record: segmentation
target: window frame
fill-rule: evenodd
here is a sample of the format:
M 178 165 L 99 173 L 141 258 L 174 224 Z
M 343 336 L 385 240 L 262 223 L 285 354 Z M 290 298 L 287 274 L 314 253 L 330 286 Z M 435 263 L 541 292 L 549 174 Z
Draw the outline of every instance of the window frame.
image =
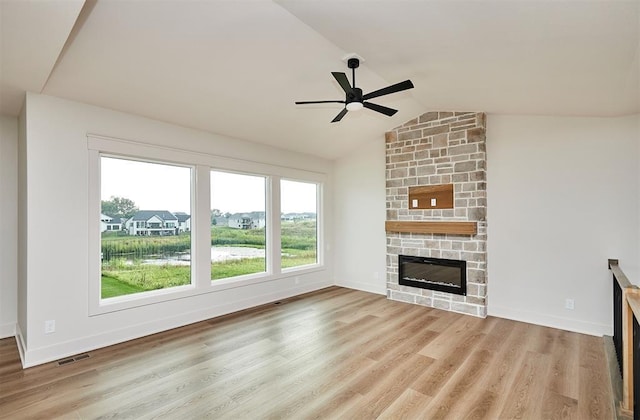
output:
M 245 160 L 194 151 L 89 133 L 87 137 L 88 167 L 88 308 L 89 316 L 93 316 L 210 293 L 326 270 L 324 255 L 325 184 L 328 180 L 327 174 L 283 166 Z M 105 299 L 101 299 L 100 184 L 101 175 L 100 160 L 101 155 L 124 159 L 188 167 L 192 168 L 191 181 L 191 215 L 190 228 L 192 245 L 191 254 L 191 284 Z M 212 170 L 265 177 L 266 183 L 266 264 L 266 272 L 257 273 L 223 279 L 211 280 L 210 178 Z M 280 179 L 317 184 L 317 263 L 282 270 L 280 263 L 281 242 L 280 231 Z
M 101 158 L 103 157 L 182 167 L 190 169 L 190 183 L 191 213 L 195 207 L 195 196 L 194 191 L 196 170 L 196 166 L 187 159 L 167 154 L 160 150 L 156 151 L 135 147 L 131 150 L 120 151 L 117 143 L 112 144 L 108 141 L 94 142 L 95 138 L 89 137 L 89 247 L 89 315 L 96 315 L 169 300 L 190 295 L 196 287 L 196 254 L 197 250 L 196 239 L 191 234 L 191 247 L 190 284 L 136 293 L 103 299 L 101 293 L 101 232 L 96 232 L 94 219 L 95 209 L 100 212 L 101 192 Z
M 228 284 L 232 285 L 238 282 L 250 280 L 261 279 L 274 274 L 273 265 L 270 256 L 272 246 L 270 238 L 272 238 L 273 228 L 271 221 L 272 201 L 270 192 L 272 191 L 272 182 L 273 176 L 265 174 L 260 174 L 253 172 L 240 171 L 225 169 L 210 167 L 210 177 L 212 172 L 222 172 L 232 174 L 259 177 L 264 178 L 265 210 L 265 270 L 261 272 L 247 274 L 238 276 L 215 279 L 210 279 L 212 284 L 219 284 L 223 285 Z M 209 196 L 209 202 L 211 207 L 211 196 Z M 210 182 L 210 193 L 213 188 Z M 209 265 L 213 264 L 210 258 Z M 209 225 L 209 232 L 211 231 Z
M 279 185 L 281 185 L 281 181 L 286 181 L 311 184 L 316 185 L 316 262 L 312 264 L 308 264 L 285 268 L 281 268 L 281 273 L 296 273 L 317 267 L 324 267 L 324 254 L 323 249 L 324 237 L 322 233 L 324 225 L 323 220 L 324 215 L 322 199 L 323 195 L 322 189 L 324 184 L 320 182 L 306 180 L 297 178 L 285 177 L 281 177 L 279 180 Z M 281 195 L 279 198 L 281 204 Z M 279 242 L 281 248 L 281 239 Z M 281 226 L 279 226 L 280 230 L 281 233 Z

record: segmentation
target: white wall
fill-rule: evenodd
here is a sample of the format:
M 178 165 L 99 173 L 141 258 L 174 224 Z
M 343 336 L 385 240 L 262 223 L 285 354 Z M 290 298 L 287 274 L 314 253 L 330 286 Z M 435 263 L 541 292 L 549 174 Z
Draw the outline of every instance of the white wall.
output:
M 638 261 L 640 232 L 639 155 L 638 116 L 619 118 L 568 118 L 489 115 L 487 125 L 488 248 L 488 314 L 593 334 L 612 334 L 611 275 L 607 268 L 607 258 L 619 258 L 621 267 L 633 283 L 640 284 Z M 575 310 L 565 309 L 565 298 L 575 299 Z
M 385 141 L 383 136 L 361 146 L 351 154 L 334 162 L 334 191 L 335 243 L 334 250 L 335 284 L 342 286 L 386 295 L 386 239 L 384 226 L 386 215 L 385 170 Z
M 17 202 L 17 192 L 18 132 L 18 120 L 14 117 L 0 116 L 0 262 L 0 339 L 15 335 L 15 328 L 17 320 L 17 227 L 18 223 Z
M 89 317 L 88 286 L 88 257 L 89 195 L 87 133 L 95 134 L 251 161 L 324 173 L 331 178 L 332 164 L 325 160 L 163 123 L 131 115 L 41 95 L 27 94 L 26 175 L 21 193 L 26 193 L 27 216 L 26 241 L 26 261 L 21 269 L 25 274 L 28 299 L 26 316 L 19 319 L 19 333 L 29 336 L 26 347 L 22 349 L 24 366 L 28 366 L 208 318 L 331 285 L 332 281 L 332 262 L 329 254 L 325 259 L 326 268 L 314 272 L 285 274 L 266 282 L 187 297 Z M 44 320 L 56 320 L 56 333 L 44 335 Z M 326 243 L 331 245 L 331 212 L 327 211 L 324 221 L 327 227 Z M 326 207 L 331 210 L 332 185 L 330 181 L 326 186 Z M 73 220 L 74 229 L 65 229 L 63 235 L 60 224 L 52 221 Z
M 640 284 L 640 151 L 639 116 L 619 118 L 578 118 L 488 115 L 487 123 L 488 227 L 488 314 L 597 335 L 612 333 L 611 306 L 611 275 L 607 268 L 607 258 L 619 258 L 621 266 L 633 283 Z M 335 280 L 338 285 L 382 293 L 385 289 L 384 274 L 377 280 L 372 279 L 374 270 L 384 273 L 385 247 L 384 218 L 384 139 L 375 140 L 346 157 L 335 162 Z M 565 298 L 574 298 L 575 310 L 564 310 Z

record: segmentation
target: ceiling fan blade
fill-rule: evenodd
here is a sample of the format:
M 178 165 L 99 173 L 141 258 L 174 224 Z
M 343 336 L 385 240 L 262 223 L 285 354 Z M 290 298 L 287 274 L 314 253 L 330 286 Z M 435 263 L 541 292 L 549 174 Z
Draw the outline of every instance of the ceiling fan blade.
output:
M 364 107 L 380 113 L 384 114 L 388 116 L 393 116 L 396 112 L 397 114 L 397 110 L 369 102 L 363 102 Z
M 331 123 L 338 122 L 347 114 L 348 111 L 345 107 L 331 122 Z
M 332 74 L 336 80 L 347 94 L 351 92 L 352 88 L 345 73 L 337 72 L 332 72 Z
M 374 91 L 363 96 L 363 100 L 371 99 L 377 97 L 394 93 L 404 90 L 410 89 L 414 87 L 413 83 L 409 80 L 407 80 L 402 82 Z
M 334 100 L 324 100 L 320 101 L 296 101 L 295 104 L 311 104 L 330 103 L 339 103 L 344 104 L 345 102 L 346 101 Z

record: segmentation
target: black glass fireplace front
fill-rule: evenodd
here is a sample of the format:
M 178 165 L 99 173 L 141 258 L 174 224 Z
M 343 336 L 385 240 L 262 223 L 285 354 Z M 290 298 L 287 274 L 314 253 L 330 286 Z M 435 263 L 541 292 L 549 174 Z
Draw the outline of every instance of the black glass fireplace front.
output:
M 399 284 L 402 285 L 445 292 L 462 295 L 466 295 L 466 261 L 446 259 L 413 256 L 399 255 Z

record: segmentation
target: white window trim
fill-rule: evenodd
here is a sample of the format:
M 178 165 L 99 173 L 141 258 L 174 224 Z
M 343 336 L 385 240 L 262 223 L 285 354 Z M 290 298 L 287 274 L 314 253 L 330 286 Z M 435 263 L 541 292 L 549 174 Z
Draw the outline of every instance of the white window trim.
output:
M 89 245 L 88 249 L 89 275 L 89 315 L 94 316 L 229 289 L 325 270 L 323 247 L 325 209 L 322 203 L 322 189 L 327 181 L 327 174 L 287 167 L 218 156 L 204 153 L 93 134 L 87 134 L 89 169 L 89 212 L 88 219 Z M 191 269 L 191 285 L 180 286 L 101 300 L 100 221 L 100 155 L 105 155 L 127 159 L 180 165 L 192 168 L 191 238 L 192 242 Z M 210 229 L 198 229 L 199 225 L 208 226 L 210 222 L 210 174 L 212 170 L 247 174 L 266 177 L 267 183 L 266 191 L 267 231 L 267 263 L 266 272 L 215 280 L 211 280 Z M 318 196 L 317 263 L 282 270 L 280 264 L 280 179 L 312 183 L 317 183 Z
M 263 177 L 265 181 L 265 211 L 266 215 L 265 244 L 265 271 L 256 273 L 213 280 L 210 273 L 209 277 L 212 285 L 218 283 L 231 285 L 240 282 L 245 282 L 242 284 L 254 284 L 248 282 L 256 279 L 260 280 L 268 276 L 273 276 L 276 272 L 273 266 L 272 250 L 273 246 L 269 240 L 273 234 L 273 227 L 271 217 L 274 210 L 271 196 L 272 190 L 272 184 L 274 176 L 270 176 L 265 174 L 259 174 L 254 172 L 238 171 L 210 167 L 209 177 L 212 172 L 223 172 L 233 174 L 259 177 Z M 208 244 L 211 245 L 211 237 Z M 212 193 L 210 188 L 209 193 Z M 211 207 L 211 202 L 208 206 Z M 209 200 L 212 198 L 209 196 Z

